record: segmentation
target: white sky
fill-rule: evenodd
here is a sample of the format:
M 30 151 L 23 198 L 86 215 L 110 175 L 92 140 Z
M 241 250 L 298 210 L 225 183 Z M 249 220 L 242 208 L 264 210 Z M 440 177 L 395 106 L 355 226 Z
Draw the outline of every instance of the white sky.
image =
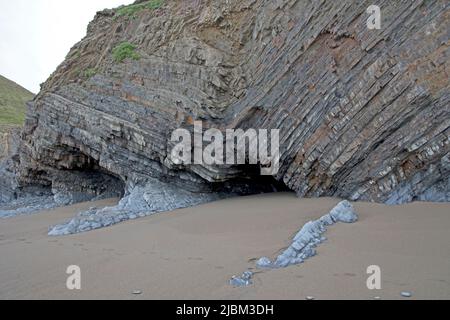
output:
M 5 0 L 0 0 L 0 74 L 16 82 L 34 93 L 39 92 L 39 84 L 45 81 L 48 77 L 64 59 L 71 47 L 85 36 L 88 23 L 92 20 L 96 12 L 106 8 L 112 8 L 135 2 L 133 0 Z

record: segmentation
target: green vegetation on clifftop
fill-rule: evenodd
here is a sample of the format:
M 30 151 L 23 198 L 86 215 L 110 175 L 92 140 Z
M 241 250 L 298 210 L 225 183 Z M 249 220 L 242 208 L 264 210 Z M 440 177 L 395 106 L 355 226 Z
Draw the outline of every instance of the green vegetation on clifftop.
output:
M 17 84 L 7 79 L 0 75 L 0 131 L 2 131 L 2 128 L 10 126 L 18 126 L 23 125 L 25 117 L 26 105 L 25 107 L 26 102 L 33 99 L 34 94 L 25 89 Z
M 154 10 L 159 8 L 163 5 L 164 1 L 162 0 L 152 0 L 146 2 L 124 6 L 119 7 L 116 11 L 116 17 L 126 16 L 129 17 L 135 17 L 137 13 L 138 13 L 143 10 L 146 9 Z

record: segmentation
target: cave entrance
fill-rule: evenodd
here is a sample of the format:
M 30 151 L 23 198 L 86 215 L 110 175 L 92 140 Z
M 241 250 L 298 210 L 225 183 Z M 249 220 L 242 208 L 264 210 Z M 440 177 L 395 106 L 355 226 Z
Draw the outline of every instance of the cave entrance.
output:
M 260 165 L 240 165 L 236 167 L 239 171 L 241 173 L 239 178 L 235 178 L 217 186 L 218 190 L 241 195 L 249 195 L 267 193 L 288 192 L 292 192 L 284 183 L 279 181 L 273 176 L 267 176 L 261 175 L 261 169 Z
M 52 176 L 52 189 L 56 197 L 60 197 L 62 202 L 71 203 L 112 198 L 122 198 L 125 193 L 125 184 L 122 179 L 99 165 L 99 161 L 88 155 L 77 148 L 66 146 L 58 148 L 57 156 L 55 157 L 57 170 Z

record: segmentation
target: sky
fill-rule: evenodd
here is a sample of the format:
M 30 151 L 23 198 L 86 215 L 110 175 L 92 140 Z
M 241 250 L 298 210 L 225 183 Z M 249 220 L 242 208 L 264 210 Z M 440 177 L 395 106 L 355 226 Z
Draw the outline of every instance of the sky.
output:
M 134 0 L 15 0 L 0 0 L 0 74 L 24 87 L 34 93 L 38 93 L 40 86 L 64 59 L 71 47 L 85 36 L 88 23 L 92 20 L 96 12 L 106 8 L 114 8 L 124 4 L 131 4 Z

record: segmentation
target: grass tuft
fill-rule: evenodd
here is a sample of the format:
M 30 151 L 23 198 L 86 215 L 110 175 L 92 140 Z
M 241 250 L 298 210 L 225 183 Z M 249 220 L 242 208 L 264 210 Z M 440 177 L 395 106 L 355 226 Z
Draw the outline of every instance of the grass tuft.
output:
M 129 58 L 135 60 L 139 60 L 140 58 L 139 54 L 135 52 L 136 48 L 136 46 L 132 44 L 127 42 L 123 42 L 115 47 L 113 50 L 113 57 L 115 61 L 119 63 L 124 61 L 125 59 Z
M 84 71 L 84 77 L 86 78 L 90 78 L 94 76 L 98 73 L 98 69 L 96 68 L 89 68 Z
M 135 4 L 134 4 L 126 6 L 122 6 L 117 9 L 116 10 L 115 17 L 121 17 L 123 16 L 135 18 L 137 14 L 141 11 L 146 9 L 153 10 L 159 9 L 164 3 L 164 0 L 151 0 L 143 3 Z

